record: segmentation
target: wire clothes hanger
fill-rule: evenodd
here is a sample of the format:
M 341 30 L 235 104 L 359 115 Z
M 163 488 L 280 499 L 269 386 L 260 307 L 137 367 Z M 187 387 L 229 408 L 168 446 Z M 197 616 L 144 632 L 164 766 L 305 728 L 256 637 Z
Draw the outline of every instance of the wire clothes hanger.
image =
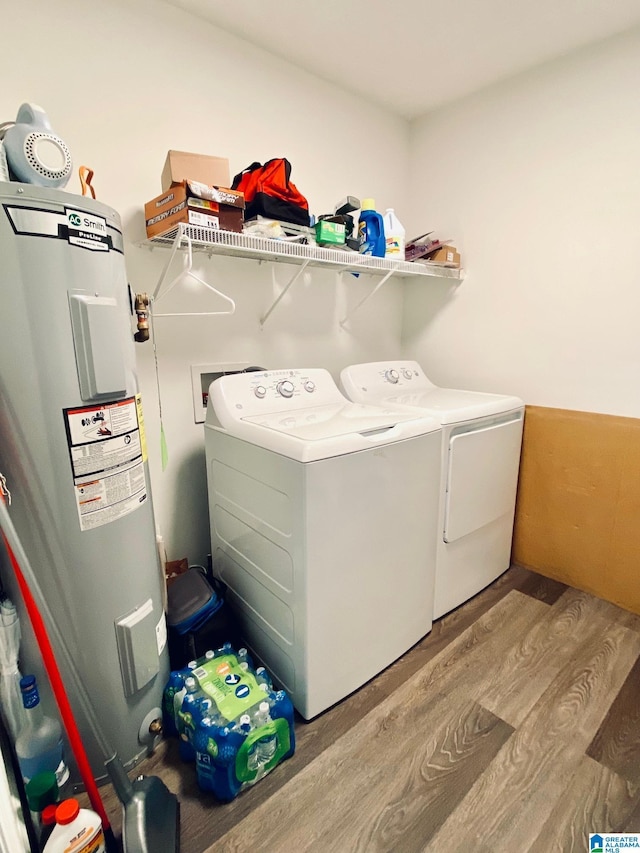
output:
M 182 231 L 182 227 L 180 226 L 174 242 L 171 254 L 159 280 L 151 300 L 152 313 L 155 317 L 188 316 L 208 316 L 233 314 L 236 308 L 234 300 L 205 281 L 193 272 L 193 263 L 192 242 L 190 237 Z M 187 277 L 202 285 L 224 300 L 229 306 L 226 310 L 202 312 L 181 312 L 159 313 L 153 310 L 153 305 L 170 292 L 179 282 L 183 282 Z M 183 269 L 162 292 L 162 288 L 175 255 L 184 240 L 188 244 Z

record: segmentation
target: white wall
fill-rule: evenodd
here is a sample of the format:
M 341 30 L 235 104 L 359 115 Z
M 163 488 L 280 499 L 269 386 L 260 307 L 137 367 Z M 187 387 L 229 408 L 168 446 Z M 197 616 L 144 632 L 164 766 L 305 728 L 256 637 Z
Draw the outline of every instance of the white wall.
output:
M 640 398 L 636 376 L 640 354 L 639 317 L 640 125 L 640 32 L 636 31 L 560 60 L 434 113 L 409 127 L 402 121 L 162 2 L 114 0 L 105 5 L 31 0 L 28 5 L 0 0 L 5 39 L 1 59 L 0 121 L 12 119 L 23 100 L 41 104 L 71 148 L 76 163 L 93 167 L 98 198 L 121 212 L 127 243 L 126 262 L 134 291 L 153 291 L 168 252 L 135 246 L 144 236 L 142 204 L 160 191 L 160 173 L 168 147 L 228 156 L 233 174 L 254 160 L 287 155 L 293 164 L 293 179 L 319 215 L 347 193 L 375 197 L 379 208 L 394 206 L 409 235 L 433 228 L 459 245 L 468 277 L 460 284 L 432 279 L 406 282 L 403 318 L 401 283 L 391 281 L 342 329 L 337 322 L 374 284 L 318 271 L 295 285 L 261 330 L 258 321 L 295 268 L 266 265 L 228 259 L 199 260 L 199 272 L 237 300 L 235 316 L 157 321 L 156 332 L 164 421 L 170 460 L 164 473 L 159 462 L 159 425 L 152 345 L 137 347 L 148 434 L 156 515 L 171 557 L 203 561 L 209 547 L 202 428 L 192 420 L 190 364 L 244 362 L 272 367 L 324 365 L 336 374 L 347 362 L 407 356 L 419 358 L 437 383 L 521 394 L 527 403 L 639 416 Z M 79 192 L 76 176 L 67 189 Z
M 76 163 L 93 167 L 98 198 L 121 212 L 127 244 L 126 260 L 133 291 L 153 291 L 168 252 L 134 246 L 144 238 L 143 204 L 161 191 L 160 175 L 168 148 L 228 156 L 232 175 L 253 161 L 286 155 L 293 164 L 292 178 L 317 214 L 328 212 L 346 194 L 375 197 L 379 207 L 394 206 L 400 215 L 405 208 L 408 124 L 166 4 L 147 0 L 111 0 L 107 3 L 33 0 L 26 4 L 0 0 L 4 36 L 1 57 L 0 121 L 13 119 L 22 101 L 38 102 L 49 113 L 54 129 L 67 141 Z M 315 272 L 293 287 L 261 332 L 258 319 L 296 268 L 278 265 L 275 284 L 269 265 L 224 259 L 198 261 L 198 271 L 237 302 L 235 316 L 156 321 L 157 345 L 164 425 L 169 451 L 169 467 L 162 473 L 159 458 L 159 424 L 152 344 L 137 347 L 149 447 L 156 518 L 171 559 L 186 556 L 194 563 L 205 560 L 209 543 L 202 425 L 193 423 L 190 364 L 244 362 L 270 367 L 325 366 L 335 374 L 348 362 L 397 356 L 400 348 L 402 289 L 391 282 L 355 316 L 347 332 L 337 322 L 374 284 L 368 279 L 338 281 L 334 274 Z M 67 190 L 79 193 L 79 181 L 75 175 Z
M 411 171 L 414 180 L 408 231 L 434 230 L 460 247 L 468 278 L 457 286 L 435 281 L 405 284 L 404 355 L 417 358 L 437 384 L 519 394 L 530 404 L 640 417 L 640 165 L 640 33 L 639 29 L 545 66 L 442 109 L 412 125 Z

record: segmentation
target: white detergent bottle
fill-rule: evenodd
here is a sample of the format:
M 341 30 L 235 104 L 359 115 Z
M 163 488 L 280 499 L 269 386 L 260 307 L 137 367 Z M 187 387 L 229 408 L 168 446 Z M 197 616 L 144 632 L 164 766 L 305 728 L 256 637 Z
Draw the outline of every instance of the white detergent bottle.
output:
M 395 214 L 394 209 L 386 209 L 383 219 L 385 238 L 385 257 L 396 260 L 405 260 L 405 230 Z
M 80 808 L 79 802 L 74 797 L 63 801 L 57 808 L 55 814 L 56 824 L 44 848 L 43 853 L 91 853 L 106 853 L 106 845 L 101 821 L 99 815 L 89 809 Z

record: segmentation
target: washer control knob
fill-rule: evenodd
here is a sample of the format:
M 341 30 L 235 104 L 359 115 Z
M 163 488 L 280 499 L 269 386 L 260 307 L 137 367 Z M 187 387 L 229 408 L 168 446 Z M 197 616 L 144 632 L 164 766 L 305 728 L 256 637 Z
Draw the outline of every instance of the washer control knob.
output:
M 412 372 L 408 368 L 404 368 L 402 372 L 403 372 L 403 376 L 408 380 L 412 380 L 413 376 Z
M 284 380 L 277 384 L 277 392 L 282 396 L 286 398 L 292 398 L 294 391 L 294 386 L 292 382 L 288 380 Z
M 314 392 L 316 387 L 314 382 L 310 380 L 306 380 L 304 384 L 304 388 L 307 392 L 312 393 Z
M 261 399 L 265 397 L 266 395 L 266 388 L 263 386 L 257 386 L 254 390 L 255 396 Z
M 390 369 L 385 372 L 385 376 L 386 380 L 393 384 L 397 383 L 399 379 L 399 373 L 394 369 Z

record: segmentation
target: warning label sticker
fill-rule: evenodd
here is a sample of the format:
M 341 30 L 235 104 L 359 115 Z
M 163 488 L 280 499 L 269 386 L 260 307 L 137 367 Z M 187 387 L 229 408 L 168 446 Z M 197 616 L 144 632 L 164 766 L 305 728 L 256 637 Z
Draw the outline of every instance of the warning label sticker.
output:
M 144 467 L 146 449 L 143 445 L 144 439 L 138 419 L 139 398 L 132 397 L 121 401 L 64 410 L 66 427 L 76 500 L 81 530 L 88 530 L 111 522 L 132 512 L 148 499 Z

